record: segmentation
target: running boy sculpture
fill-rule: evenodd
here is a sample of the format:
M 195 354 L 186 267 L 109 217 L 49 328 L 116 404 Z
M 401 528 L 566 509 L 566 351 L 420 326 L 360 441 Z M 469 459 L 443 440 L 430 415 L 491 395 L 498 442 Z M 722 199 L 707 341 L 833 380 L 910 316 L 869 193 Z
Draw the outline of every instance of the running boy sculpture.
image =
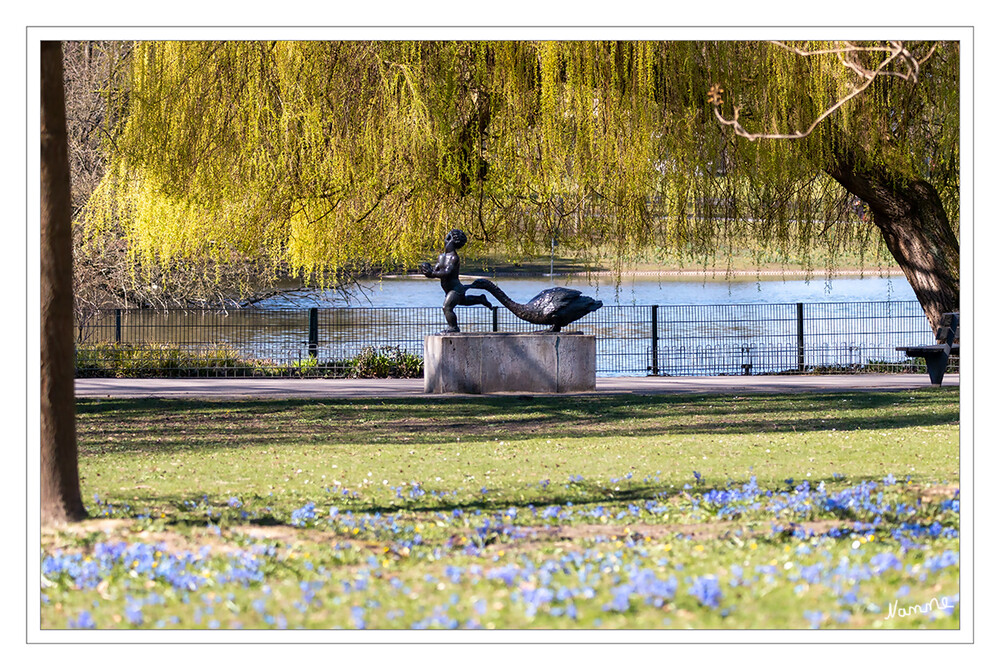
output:
M 467 236 L 462 230 L 454 229 L 445 236 L 445 251 L 440 255 L 436 265 L 432 267 L 427 262 L 420 264 L 420 270 L 427 278 L 439 278 L 443 289 L 446 294 L 443 309 L 448 327 L 440 333 L 455 333 L 460 332 L 454 310 L 454 306 L 465 306 L 482 305 L 488 307 L 493 307 L 484 295 L 467 296 L 465 291 L 470 287 L 462 284 L 459 280 L 460 260 L 457 251 L 467 243 Z

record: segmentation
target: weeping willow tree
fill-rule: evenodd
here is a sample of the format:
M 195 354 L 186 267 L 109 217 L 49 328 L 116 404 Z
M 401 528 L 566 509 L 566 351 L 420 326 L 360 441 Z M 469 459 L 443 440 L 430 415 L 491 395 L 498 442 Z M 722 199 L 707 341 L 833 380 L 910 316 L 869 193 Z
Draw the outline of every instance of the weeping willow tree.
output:
M 546 250 L 556 235 L 566 250 L 611 252 L 618 263 L 651 248 L 707 257 L 746 249 L 808 259 L 819 249 L 829 258 L 880 237 L 913 286 L 930 319 L 958 306 L 958 43 L 911 44 L 893 57 L 889 43 L 792 45 L 755 42 L 271 42 L 141 42 L 134 45 L 126 91 L 108 92 L 118 123 L 109 133 L 107 171 L 80 218 L 91 230 L 119 230 L 137 267 L 167 267 L 200 258 L 223 263 L 234 254 L 258 258 L 313 280 L 326 281 L 366 265 L 416 265 L 451 227 L 463 227 L 480 249 L 517 256 Z M 866 202 L 871 215 L 865 222 L 849 215 L 844 204 L 850 192 Z

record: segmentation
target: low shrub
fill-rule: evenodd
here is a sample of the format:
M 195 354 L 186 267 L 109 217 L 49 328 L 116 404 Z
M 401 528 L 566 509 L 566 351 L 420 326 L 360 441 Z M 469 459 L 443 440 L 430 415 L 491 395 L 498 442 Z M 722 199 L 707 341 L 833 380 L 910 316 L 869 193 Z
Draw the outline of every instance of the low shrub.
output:
M 354 358 L 321 362 L 316 358 L 310 356 L 287 365 L 266 359 L 245 358 L 235 349 L 226 345 L 217 345 L 197 350 L 187 350 L 168 344 L 127 344 L 100 343 L 76 346 L 76 377 L 81 378 L 113 377 L 119 378 L 232 376 L 358 378 L 413 378 L 423 376 L 423 363 L 420 357 L 394 346 L 366 347 Z
M 349 376 L 353 378 L 415 378 L 423 375 L 423 362 L 420 357 L 394 346 L 375 347 L 365 347 L 360 354 L 349 362 Z
M 76 377 L 175 377 L 212 375 L 239 369 L 251 369 L 261 366 L 261 362 L 242 359 L 235 349 L 223 345 L 192 351 L 165 344 L 143 344 L 139 345 L 101 343 L 76 346 Z

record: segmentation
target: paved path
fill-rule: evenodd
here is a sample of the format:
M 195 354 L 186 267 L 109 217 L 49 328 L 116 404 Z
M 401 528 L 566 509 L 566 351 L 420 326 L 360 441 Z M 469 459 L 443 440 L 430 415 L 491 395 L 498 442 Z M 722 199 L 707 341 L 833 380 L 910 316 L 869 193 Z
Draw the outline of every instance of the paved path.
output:
M 210 378 L 206 379 L 77 379 L 75 383 L 77 397 L 225 398 L 230 397 L 300 397 L 304 398 L 401 397 L 424 395 L 423 379 L 356 380 L 344 379 L 301 379 Z M 597 378 L 597 393 L 623 393 L 646 394 L 677 393 L 769 393 L 866 390 L 902 390 L 931 387 L 926 374 L 860 374 L 859 375 L 711 377 L 629 377 Z M 943 386 L 959 386 L 959 375 L 945 375 Z

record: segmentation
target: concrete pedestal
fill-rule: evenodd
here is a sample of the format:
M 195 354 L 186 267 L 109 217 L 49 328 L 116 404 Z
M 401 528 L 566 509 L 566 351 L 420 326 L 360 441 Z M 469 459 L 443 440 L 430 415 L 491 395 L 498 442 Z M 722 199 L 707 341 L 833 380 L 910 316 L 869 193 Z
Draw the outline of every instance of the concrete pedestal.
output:
M 573 333 L 544 333 L 460 333 L 425 336 L 424 345 L 424 376 L 426 393 L 466 393 L 475 394 L 509 392 L 534 393 L 560 393 L 594 391 L 596 386 L 596 336 Z

